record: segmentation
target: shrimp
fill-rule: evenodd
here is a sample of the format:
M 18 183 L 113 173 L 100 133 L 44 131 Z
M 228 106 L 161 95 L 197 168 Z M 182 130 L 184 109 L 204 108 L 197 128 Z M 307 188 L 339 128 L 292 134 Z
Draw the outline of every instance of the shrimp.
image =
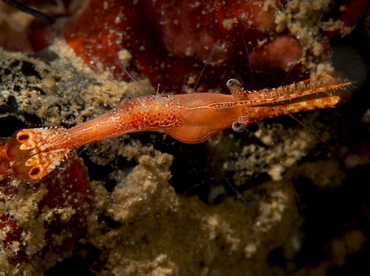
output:
M 24 129 L 17 132 L 12 136 L 7 145 L 7 154 L 16 177 L 21 180 L 30 181 L 41 179 L 55 168 L 78 148 L 88 143 L 128 133 L 150 131 L 160 132 L 166 134 L 183 143 L 195 144 L 204 142 L 214 134 L 224 129 L 232 127 L 236 131 L 243 131 L 248 123 L 282 115 L 303 111 L 333 107 L 347 98 L 350 82 L 342 82 L 326 74 L 321 74 L 313 78 L 275 89 L 252 92 L 244 91 L 238 80 L 230 79 L 226 84 L 232 94 L 204 93 L 146 96 L 124 102 L 110 111 L 96 118 L 68 129 L 62 127 L 46 128 Z

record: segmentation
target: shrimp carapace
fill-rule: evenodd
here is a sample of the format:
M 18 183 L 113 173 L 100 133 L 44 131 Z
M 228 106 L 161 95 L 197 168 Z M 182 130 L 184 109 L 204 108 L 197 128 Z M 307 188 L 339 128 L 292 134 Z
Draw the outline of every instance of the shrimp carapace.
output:
M 232 126 L 235 131 L 243 131 L 246 124 L 263 119 L 302 111 L 332 107 L 348 97 L 350 82 L 342 82 L 326 74 L 322 74 L 310 79 L 275 89 L 251 92 L 244 91 L 237 80 L 231 79 L 226 83 L 232 95 L 213 93 L 200 93 L 176 95 L 166 95 L 146 96 L 124 102 L 119 106 L 96 118 L 68 129 L 60 127 L 48 128 L 24 129 L 14 134 L 7 144 L 8 148 L 7 153 L 11 161 L 16 176 L 20 179 L 30 181 L 42 178 L 57 166 L 78 147 L 88 143 L 128 133 L 147 131 L 153 131 L 165 133 L 182 142 L 192 144 L 204 142 L 215 133 Z

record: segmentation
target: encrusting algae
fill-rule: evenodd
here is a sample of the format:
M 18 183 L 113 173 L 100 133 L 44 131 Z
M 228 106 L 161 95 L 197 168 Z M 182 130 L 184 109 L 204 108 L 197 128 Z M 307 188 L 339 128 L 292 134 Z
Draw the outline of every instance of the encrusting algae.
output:
M 91 179 L 89 186 L 72 183 L 59 177 L 55 179 L 60 187 L 86 187 L 78 192 L 66 189 L 61 195 L 68 198 L 80 197 L 77 205 L 49 207 L 50 203 L 44 199 L 52 196 L 56 202 L 60 196 L 55 194 L 48 183 L 58 175 L 76 177 L 76 173 L 68 170 L 75 158 L 62 164 L 43 179 L 41 186 L 8 179 L 15 189 L 27 186 L 32 187 L 32 194 L 42 194 L 38 199 L 32 199 L 33 206 L 42 213 L 21 211 L 29 216 L 26 221 L 39 227 L 26 227 L 8 206 L 21 203 L 10 196 L 3 198 L 5 205 L 4 210 L 24 234 L 2 246 L 10 249 L 10 244 L 18 243 L 30 248 L 36 239 L 25 240 L 20 237 L 37 235 L 43 242 L 29 255 L 23 246 L 11 247 L 16 257 L 22 252 L 17 269 L 7 255 L 3 255 L 3 263 L 9 273 L 16 271 L 28 271 L 32 274 L 39 273 L 32 265 L 33 259 L 40 263 L 39 269 L 44 270 L 54 265 L 57 259 L 70 254 L 76 244 L 70 241 L 71 234 L 75 238 L 82 237 L 81 254 L 88 254 L 85 247 L 92 246 L 100 252 L 106 252 L 107 258 L 104 262 L 104 270 L 124 275 L 157 273 L 172 274 L 204 273 L 234 271 L 237 276 L 241 269 L 258 274 L 264 266 L 264 261 L 272 249 L 283 244 L 289 234 L 297 230 L 300 223 L 295 203 L 292 187 L 285 177 L 277 176 L 304 156 L 308 149 L 314 146 L 312 134 L 302 135 L 304 143 L 292 143 L 282 170 L 275 172 L 276 160 L 284 160 L 286 143 L 294 130 L 277 123 L 263 127 L 255 133 L 254 138 L 261 141 L 261 145 L 243 142 L 242 133 L 230 133 L 224 137 L 223 143 L 212 146 L 212 151 L 230 155 L 221 167 L 226 171 L 234 171 L 234 183 L 241 183 L 267 172 L 274 176 L 275 181 L 262 184 L 253 190 L 247 190 L 242 196 L 252 203 L 251 205 L 228 198 L 222 205 L 208 206 L 197 198 L 177 195 L 170 184 L 173 155 L 162 153 L 152 146 L 123 137 L 106 140 L 87 146 L 84 151 L 84 158 L 99 168 L 114 167 L 103 181 Z M 4 105 L 11 100 L 17 102 L 12 106 L 19 109 L 4 114 L 3 117 L 29 127 L 28 114 L 36 113 L 45 125 L 53 125 L 55 121 L 76 123 L 117 104 L 117 100 L 136 88 L 130 84 L 122 84 L 126 92 L 118 91 L 117 96 L 110 97 L 100 91 L 110 90 L 108 94 L 114 94 L 110 87 L 106 87 L 85 73 L 87 69 L 75 69 L 63 59 L 56 58 L 47 65 L 39 60 L 10 55 L 13 61 L 3 59 L 13 71 L 10 79 L 18 78 L 19 92 L 10 94 L 7 85 L 14 85 L 3 79 L 2 101 Z M 49 245 L 49 235 L 58 239 L 63 249 L 60 254 L 50 255 L 53 250 Z M 85 222 L 75 234 L 67 232 L 73 217 Z M 55 220 L 67 227 L 61 233 L 55 234 L 46 225 Z M 247 176 L 243 174 L 247 165 L 253 159 L 254 171 Z M 115 160 L 123 159 L 131 160 L 128 167 L 119 167 Z M 50 115 L 54 108 L 62 110 L 60 119 Z M 40 110 L 30 106 L 45 103 L 51 108 Z M 243 148 L 242 153 L 233 156 L 234 149 L 237 144 Z M 111 193 L 102 184 L 116 182 Z M 44 85 L 51 78 L 57 80 L 57 86 Z M 79 181 L 88 178 L 81 169 Z M 81 94 L 75 93 L 78 87 L 86 91 Z M 39 258 L 49 256 L 46 263 Z M 181 143 L 171 142 L 172 146 L 176 145 L 181 147 Z M 99 254 L 93 262 L 100 263 Z M 22 78 L 25 73 L 36 75 Z M 202 266 L 192 266 L 201 260 Z M 282 136 L 271 134 L 273 129 Z M 238 264 L 240 259 L 244 260 L 242 265 Z M 83 228 L 88 232 L 85 238 Z M 228 258 L 224 259 L 225 252 Z
M 70 152 L 63 162 L 58 162 L 37 181 L 29 182 L 19 181 L 19 173 L 11 165 L 23 149 L 17 149 L 10 155 L 8 138 L 1 139 L 0 148 L 0 224 L 1 236 L 0 272 L 6 275 L 38 275 L 64 269 L 75 271 L 68 261 L 77 262 L 84 272 L 99 275 L 254 275 L 302 275 L 314 271 L 326 272 L 343 264 L 347 256 L 360 251 L 367 239 L 365 231 L 351 229 L 346 233 L 337 233 L 336 239 L 316 247 L 329 252 L 325 260 L 316 266 L 307 261 L 303 265 L 294 259 L 300 257 L 310 234 L 302 231 L 303 222 L 300 203 L 301 197 L 308 196 L 319 205 L 321 209 L 314 214 L 319 218 L 327 206 L 320 201 L 320 194 L 329 189 L 341 187 L 348 177 L 339 155 L 357 156 L 349 144 L 355 136 L 348 138 L 348 143 L 342 140 L 343 131 L 356 132 L 343 121 L 335 111 L 318 111 L 305 113 L 301 119 L 304 129 L 290 118 L 269 119 L 257 124 L 231 119 L 227 126 L 243 132 L 224 131 L 223 137 L 213 135 L 210 142 L 197 145 L 186 145 L 167 136 L 179 137 L 157 126 L 146 130 L 159 130 L 169 135 L 150 133 L 128 134 L 88 144 Z M 175 72 L 171 53 L 165 62 L 157 56 L 163 66 L 142 65 L 149 52 L 121 52 L 127 66 L 136 61 L 140 69 L 156 68 L 149 77 L 136 79 L 142 89 L 132 82 L 110 82 L 109 75 L 97 74 L 78 60 L 63 41 L 58 41 L 51 48 L 32 57 L 3 51 L 1 55 L 0 124 L 2 137 L 8 137 L 21 129 L 62 126 L 62 133 L 107 112 L 124 101 L 131 103 L 144 95 L 145 99 L 166 100 L 169 96 L 157 95 L 150 83 L 157 73 L 163 82 L 178 78 L 166 79 L 166 69 Z M 309 1 L 291 1 L 278 13 L 272 13 L 272 29 L 250 47 L 252 66 L 273 64 L 267 57 L 274 45 L 292 45 L 293 61 L 288 52 L 284 52 L 284 59 L 271 67 L 283 69 L 283 76 L 298 62 L 298 72 L 329 79 L 329 85 L 337 85 L 337 79 L 320 74 L 332 67 L 325 53 L 325 37 L 322 33 L 323 28 L 330 29 L 330 24 L 315 29 L 311 22 L 318 22 L 328 1 L 314 1 L 314 6 L 305 6 Z M 88 48 L 76 48 L 71 38 L 80 38 L 71 26 L 67 42 L 81 57 L 91 61 Z M 235 104 L 235 97 L 229 106 L 213 100 L 212 110 L 226 109 Z M 237 25 L 234 19 L 225 18 L 224 27 L 233 30 Z M 189 86 L 196 77 L 191 73 L 180 71 Z M 331 106 L 343 96 L 335 94 L 319 94 L 332 99 Z M 196 141 L 206 140 L 212 131 L 206 129 L 206 134 Z M 185 128 L 178 133 L 196 137 Z M 306 8 L 313 16 L 301 17 Z M 141 37 L 132 36 L 129 42 L 140 41 Z M 318 190 L 302 192 L 302 186 Z M 198 55 L 207 57 L 209 52 L 201 50 Z M 263 108 L 273 108 L 273 102 L 268 102 Z M 91 1 L 91 6 L 100 5 L 101 1 Z M 219 202 L 220 198 L 224 200 L 220 205 L 206 204 Z M 77 146 L 96 139 L 91 137 Z M 326 223 L 318 223 L 324 232 Z M 99 138 L 101 130 L 91 135 Z M 96 66 L 104 71 L 108 65 Z M 292 100 L 289 104 L 299 104 L 299 100 Z M 174 99 L 191 96 L 175 95 Z M 279 255 L 279 262 L 274 261 L 274 255 Z M 211 94 L 215 97 L 227 96 L 222 94 Z M 276 57 L 280 57 L 279 51 L 274 51 Z M 216 74 L 214 79 L 222 79 Z

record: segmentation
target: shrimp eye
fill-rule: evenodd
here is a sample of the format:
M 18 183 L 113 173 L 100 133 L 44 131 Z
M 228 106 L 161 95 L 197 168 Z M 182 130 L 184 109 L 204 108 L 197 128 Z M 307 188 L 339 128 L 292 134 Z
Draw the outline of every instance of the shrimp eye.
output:
M 240 87 L 241 87 L 241 86 L 240 82 L 236 79 L 229 79 L 226 84 L 228 88 L 235 86 Z
M 24 141 L 29 139 L 30 137 L 27 133 L 22 132 L 18 133 L 17 138 L 17 139 L 19 142 Z
M 245 131 L 247 125 L 243 123 L 241 123 L 237 121 L 232 124 L 232 128 L 235 132 L 240 133 L 244 131 Z

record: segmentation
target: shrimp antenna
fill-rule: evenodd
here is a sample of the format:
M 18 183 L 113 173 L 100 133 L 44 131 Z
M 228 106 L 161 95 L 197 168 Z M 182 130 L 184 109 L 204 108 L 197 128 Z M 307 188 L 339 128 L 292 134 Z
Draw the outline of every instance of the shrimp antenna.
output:
M 289 67 L 288 72 L 287 70 L 284 78 L 281 82 L 280 84 L 283 85 L 285 85 L 289 76 L 292 72 L 294 68 L 298 63 L 298 61 L 294 61 L 289 64 Z
M 31 15 L 43 21 L 48 25 L 51 25 L 55 23 L 55 19 L 52 17 L 46 14 L 29 7 L 18 2 L 13 0 L 4 0 L 2 1 L 8 4 L 21 11 Z
M 251 76 L 251 86 L 253 89 L 254 85 L 254 73 L 252 65 L 250 60 L 250 56 L 246 41 L 244 33 L 244 27 L 242 23 L 241 26 L 241 33 L 243 41 L 244 46 L 246 51 L 247 58 Z
M 207 58 L 207 59 L 201 71 L 200 72 L 200 73 L 193 87 L 193 91 L 195 91 L 199 84 L 200 80 L 203 75 L 206 68 L 210 62 L 211 59 L 214 53 L 216 46 L 218 46 L 219 42 L 218 40 L 215 44 L 215 45 Z
M 116 61 L 115 63 L 119 66 L 122 70 L 135 84 L 142 92 L 145 92 L 145 90 L 135 79 L 128 71 L 124 66 Z
M 253 207 L 254 205 L 253 201 L 249 201 L 243 196 L 241 192 L 239 192 L 229 180 L 226 176 L 225 180 L 227 186 L 231 189 L 235 196 L 237 200 L 239 200 L 250 207 Z
M 324 15 L 324 13 L 328 8 L 330 1 L 326 4 L 326 5 L 321 14 L 319 18 L 316 23 L 317 24 L 321 21 Z
M 345 159 L 337 153 L 333 147 L 325 141 L 323 141 L 321 136 L 311 128 L 303 123 L 302 121 L 297 118 L 294 115 L 290 114 L 286 114 L 298 123 L 307 130 L 316 136 L 321 141 L 339 158 L 340 158 L 341 161 L 345 162 Z

